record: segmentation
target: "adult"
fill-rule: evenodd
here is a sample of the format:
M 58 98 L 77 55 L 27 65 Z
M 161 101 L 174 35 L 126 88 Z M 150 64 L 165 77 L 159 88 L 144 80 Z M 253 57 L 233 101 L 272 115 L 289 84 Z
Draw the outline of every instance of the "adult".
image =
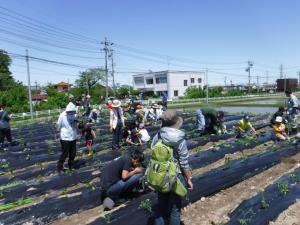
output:
M 112 150 L 119 150 L 120 148 L 120 142 L 122 138 L 122 127 L 123 129 L 125 127 L 125 123 L 124 118 L 123 111 L 121 107 L 121 103 L 119 100 L 115 99 L 112 103 L 112 109 L 110 112 L 110 130 L 111 130 L 113 134 L 112 145 Z
M 201 130 L 204 125 L 204 128 L 204 133 L 211 134 L 219 134 L 217 135 L 223 134 L 227 132 L 226 127 L 224 124 L 224 112 L 222 111 L 217 111 L 213 109 L 209 108 L 202 108 L 204 109 L 200 109 L 202 114 L 204 117 L 204 124 L 203 123 L 203 118 L 197 119 L 198 127 Z M 200 118 L 201 116 L 201 115 L 199 116 Z M 197 116 L 198 117 L 198 113 Z
M 162 104 L 165 108 L 166 110 L 167 108 L 168 97 L 167 93 L 163 92 L 162 95 Z
M 130 191 L 138 185 L 141 178 L 143 176 L 141 164 L 145 156 L 138 150 L 133 150 L 131 154 L 120 157 L 110 162 L 107 166 L 103 168 L 101 175 L 101 180 L 100 178 L 101 185 L 103 204 L 105 208 L 111 209 L 115 206 L 115 201 L 119 199 L 121 195 L 129 191 Z
M 90 113 L 88 119 L 89 122 L 92 123 L 96 123 L 98 118 L 98 116 L 97 109 L 94 108 Z
M 288 104 L 287 111 L 288 121 L 291 125 L 292 130 L 295 131 L 297 130 L 297 118 L 299 106 L 299 102 L 296 96 L 290 90 L 286 90 L 285 93 L 288 98 Z
M 278 117 L 282 117 L 283 121 L 281 122 L 285 123 L 287 122 L 284 118 L 284 114 L 285 110 L 284 107 L 279 107 L 277 111 L 273 114 L 271 119 L 270 122 L 273 126 L 275 123 L 276 118 Z
M 70 102 L 67 106 L 65 111 L 61 113 L 58 119 L 57 123 L 57 127 L 60 132 L 60 139 L 62 151 L 62 153 L 59 159 L 57 166 L 58 172 L 61 173 L 64 169 L 63 165 L 67 157 L 69 158 L 68 162 L 68 166 L 71 171 L 73 168 L 74 160 L 76 156 L 76 149 L 77 127 L 77 123 L 76 108 L 74 104 Z
M 152 142 L 151 147 L 152 148 L 161 140 L 163 144 L 167 145 L 173 149 L 173 157 L 175 161 L 179 171 L 178 177 L 182 183 L 188 185 L 189 190 L 193 190 L 193 184 L 191 178 L 191 173 L 188 161 L 189 154 L 188 152 L 186 140 L 184 139 L 185 133 L 178 129 L 182 126 L 183 120 L 177 113 L 175 110 L 166 110 L 161 117 L 162 123 L 162 127 L 158 134 L 154 137 Z M 165 224 L 164 221 L 169 219 L 169 224 L 174 225 L 180 225 L 180 213 L 182 206 L 182 198 L 178 195 L 172 192 L 164 193 L 158 192 L 158 205 L 157 210 L 155 214 L 155 224 Z
M 4 105 L 0 105 L 0 142 L 1 146 L 0 147 L 4 147 L 4 143 L 5 137 L 9 145 L 12 141 L 11 133 L 10 122 L 9 124 L 10 118 L 8 114 L 5 110 L 5 109 Z

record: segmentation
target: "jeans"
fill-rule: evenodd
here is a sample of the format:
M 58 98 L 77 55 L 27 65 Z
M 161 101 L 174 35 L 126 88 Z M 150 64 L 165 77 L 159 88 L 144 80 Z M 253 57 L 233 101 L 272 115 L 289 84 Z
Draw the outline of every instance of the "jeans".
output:
M 201 109 L 199 109 L 196 111 L 197 123 L 197 128 L 199 132 L 203 132 L 205 129 L 205 118 L 203 114 L 202 113 Z
M 163 225 L 167 224 L 172 225 L 180 225 L 180 213 L 182 205 L 182 201 L 181 197 L 171 192 L 169 193 L 158 193 L 158 206 L 154 222 L 155 225 Z
M 60 172 L 63 168 L 64 163 L 67 157 L 69 157 L 68 164 L 69 169 L 72 169 L 73 167 L 73 163 L 76 156 L 76 140 L 72 141 L 70 141 L 60 140 L 62 149 L 62 153 L 58 162 L 58 169 Z
M 4 139 L 6 138 L 8 142 L 12 142 L 11 133 L 11 132 L 10 128 L 5 128 L 7 129 L 0 129 L 0 143 L 2 144 L 4 143 Z
M 157 209 L 155 213 L 154 225 L 167 225 L 165 224 L 174 225 L 180 225 L 180 221 L 181 221 L 180 217 L 182 205 L 182 198 L 174 193 L 172 192 L 166 193 L 162 193 L 158 192 L 158 204 Z M 186 185 L 186 182 L 182 175 L 180 174 L 178 178 L 180 179 L 182 183 Z
M 122 139 L 122 125 L 118 123 L 115 129 L 113 129 L 113 134 L 112 145 L 112 149 L 114 150 L 118 150 L 116 149 L 120 148 L 120 142 Z
M 128 179 L 124 181 L 125 180 L 120 180 L 116 183 L 110 186 L 106 192 L 108 197 L 109 197 L 115 201 L 117 199 L 118 199 L 120 195 L 126 192 L 131 190 L 139 184 L 140 179 L 143 175 L 141 172 L 140 174 L 136 174 L 132 176 Z

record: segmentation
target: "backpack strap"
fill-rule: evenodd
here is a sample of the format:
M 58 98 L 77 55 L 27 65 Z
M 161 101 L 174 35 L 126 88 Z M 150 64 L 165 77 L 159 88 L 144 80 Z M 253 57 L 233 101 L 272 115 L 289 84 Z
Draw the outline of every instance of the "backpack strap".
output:
M 4 121 L 5 112 L 3 110 L 2 113 L 0 120 L 3 121 Z

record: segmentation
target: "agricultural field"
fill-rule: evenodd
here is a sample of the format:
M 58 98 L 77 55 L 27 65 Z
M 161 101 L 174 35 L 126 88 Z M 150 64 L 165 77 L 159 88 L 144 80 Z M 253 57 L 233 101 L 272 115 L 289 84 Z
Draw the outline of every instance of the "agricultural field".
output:
M 251 120 L 258 132 L 258 136 L 251 136 L 237 140 L 233 132 L 219 136 L 207 136 L 199 137 L 195 129 L 195 119 L 193 113 L 186 112 L 183 116 L 185 121 L 181 129 L 185 130 L 190 156 L 189 161 L 193 174 L 194 190 L 189 194 L 189 198 L 184 201 L 185 207 L 182 211 L 182 220 L 184 224 L 214 225 L 229 224 L 251 225 L 277 224 L 300 224 L 299 210 L 300 184 L 300 152 L 298 147 L 292 139 L 284 143 L 274 143 L 268 115 L 260 115 L 252 116 Z M 6 225 L 27 224 L 46 224 L 63 225 L 86 224 L 94 225 L 107 224 L 145 225 L 151 223 L 151 219 L 156 206 L 156 197 L 155 193 L 147 191 L 141 194 L 137 194 L 109 212 L 102 209 L 100 198 L 101 192 L 99 187 L 101 170 L 107 163 L 132 149 L 125 146 L 122 152 L 111 151 L 111 135 L 109 131 L 108 122 L 105 117 L 99 125 L 94 126 L 97 130 L 97 140 L 94 149 L 96 153 L 92 158 L 87 157 L 86 150 L 83 140 L 79 140 L 77 144 L 76 170 L 63 173 L 59 175 L 56 171 L 56 164 L 60 154 L 60 143 L 53 122 L 42 122 L 34 124 L 20 126 L 12 130 L 18 144 L 1 150 L 0 155 L 0 224 Z M 241 119 L 242 115 L 227 115 L 225 119 L 227 128 L 231 130 L 237 120 Z M 159 125 L 147 128 L 151 136 L 155 135 L 159 129 Z M 145 149 L 145 154 L 149 154 L 149 150 Z

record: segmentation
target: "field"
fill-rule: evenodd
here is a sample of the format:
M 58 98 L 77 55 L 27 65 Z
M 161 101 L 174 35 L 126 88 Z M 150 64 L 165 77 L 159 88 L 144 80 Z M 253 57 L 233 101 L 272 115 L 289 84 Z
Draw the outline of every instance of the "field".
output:
M 183 128 L 186 132 L 190 154 L 189 162 L 193 170 L 193 177 L 194 189 L 185 202 L 185 207 L 182 212 L 182 220 L 184 224 L 216 225 L 227 224 L 255 225 L 266 224 L 300 224 L 299 210 L 300 184 L 300 152 L 298 147 L 292 140 L 285 143 L 274 143 L 268 116 L 252 116 L 251 120 L 258 131 L 258 135 L 236 140 L 233 133 L 226 134 L 221 136 L 210 136 L 198 137 L 195 131 L 195 117 L 188 112 L 183 114 L 184 120 Z M 78 141 L 78 148 L 76 165 L 78 169 L 59 175 L 56 171 L 56 163 L 60 154 L 60 146 L 57 133 L 52 122 L 43 122 L 20 126 L 13 130 L 13 136 L 17 139 L 18 145 L 3 149 L 0 153 L 1 157 L 0 166 L 0 224 L 10 225 L 17 224 L 53 224 L 57 225 L 90 224 L 115 224 L 138 225 L 148 224 L 155 209 L 156 202 L 155 193 L 151 192 L 136 195 L 124 203 L 110 211 L 104 211 L 100 202 L 99 176 L 103 167 L 110 161 L 130 151 L 130 147 L 125 147 L 123 152 L 114 152 L 110 151 L 111 141 L 111 135 L 108 130 L 107 119 L 103 119 L 100 124 L 95 126 L 98 135 L 95 147 L 96 155 L 92 158 L 87 157 L 85 148 L 82 140 Z M 225 119 L 229 131 L 241 115 L 228 115 Z M 158 126 L 148 127 L 149 132 L 153 137 L 158 130 Z M 145 154 L 149 154 L 149 150 L 145 150 Z

